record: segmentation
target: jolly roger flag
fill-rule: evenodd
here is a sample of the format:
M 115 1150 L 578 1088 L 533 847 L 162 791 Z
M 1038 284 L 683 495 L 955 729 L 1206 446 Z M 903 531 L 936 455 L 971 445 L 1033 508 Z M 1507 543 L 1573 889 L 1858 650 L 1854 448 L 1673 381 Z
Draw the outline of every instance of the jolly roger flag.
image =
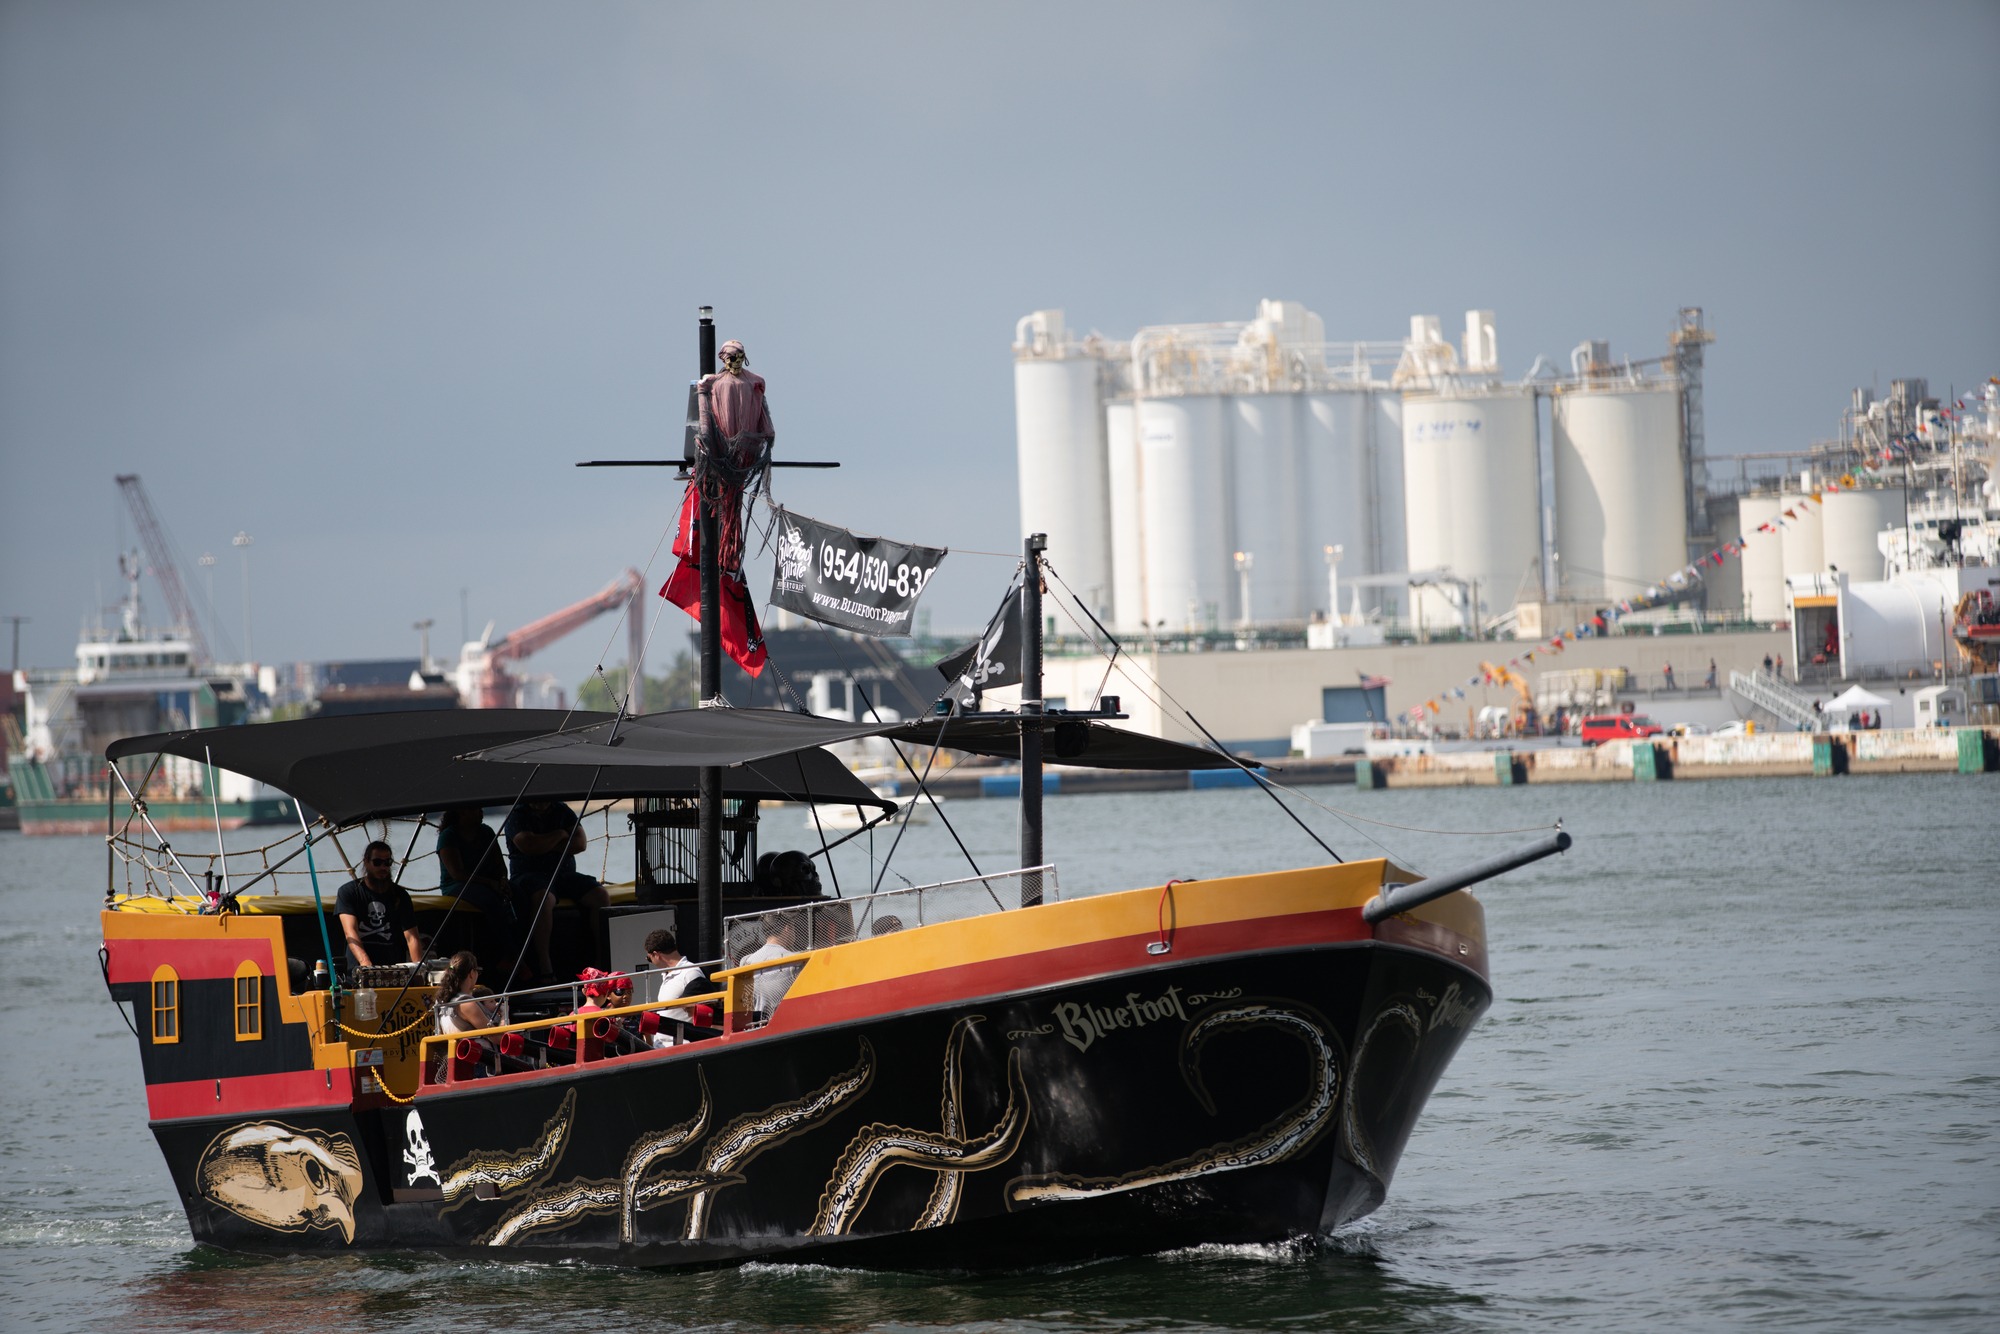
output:
M 947 553 L 947 549 L 914 546 L 878 537 L 868 537 L 778 508 L 776 525 L 777 545 L 770 604 L 831 625 L 877 638 L 911 635 L 916 604 L 925 586 Z
M 1021 680 L 1022 632 L 1021 622 L 1023 589 L 1017 582 L 1011 589 L 978 641 L 936 664 L 938 670 L 951 684 L 946 692 L 962 704 L 980 692 L 1018 685 Z

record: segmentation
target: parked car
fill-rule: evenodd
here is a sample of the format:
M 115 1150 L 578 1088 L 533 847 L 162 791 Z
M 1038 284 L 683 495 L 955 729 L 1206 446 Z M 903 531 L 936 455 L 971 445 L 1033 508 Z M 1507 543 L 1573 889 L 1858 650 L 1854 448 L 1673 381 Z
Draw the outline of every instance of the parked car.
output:
M 1709 730 L 1701 724 L 1682 722 L 1673 725 L 1667 729 L 1667 735 L 1675 737 L 1686 737 L 1706 735 Z
M 1712 735 L 1719 736 L 1743 736 L 1756 734 L 1754 721 L 1739 720 L 1727 724 L 1716 729 Z
M 1587 744 L 1597 744 L 1613 740 L 1638 738 L 1661 735 L 1664 730 L 1646 715 L 1630 714 L 1593 715 L 1583 719 L 1580 731 L 1581 739 Z

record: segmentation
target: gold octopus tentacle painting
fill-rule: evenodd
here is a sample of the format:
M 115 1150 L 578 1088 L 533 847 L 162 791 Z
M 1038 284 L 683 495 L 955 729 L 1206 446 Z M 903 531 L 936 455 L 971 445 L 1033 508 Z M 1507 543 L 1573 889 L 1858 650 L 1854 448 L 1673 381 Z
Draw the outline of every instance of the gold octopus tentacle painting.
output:
M 1297 1038 L 1306 1049 L 1310 1062 L 1307 1092 L 1298 1103 L 1249 1136 L 1207 1147 L 1173 1161 L 1116 1176 L 1086 1178 L 1060 1174 L 1021 1178 L 1007 1184 L 1009 1209 L 1059 1201 L 1086 1199 L 1213 1174 L 1283 1162 L 1312 1146 L 1331 1124 L 1340 1094 L 1341 1068 L 1334 1041 L 1320 1016 L 1303 1007 L 1251 1001 L 1216 1008 L 1191 1024 L 1183 1034 L 1180 1060 L 1183 1077 L 1204 1109 L 1214 1113 L 1214 1103 L 1200 1075 L 1199 1054 L 1209 1040 L 1223 1031 L 1259 1027 L 1275 1028 Z
M 637 1240 L 637 1213 L 660 1206 L 707 1186 L 722 1184 L 709 1174 L 694 1172 L 675 1173 L 644 1183 L 644 1176 L 654 1164 L 678 1154 L 707 1130 L 712 1111 L 711 1097 L 704 1069 L 695 1067 L 700 1096 L 699 1105 L 694 1116 L 660 1132 L 640 1137 L 631 1147 L 624 1163 L 621 1226 L 621 1239 L 629 1244 Z
M 1008 1102 L 996 1124 L 981 1137 L 965 1137 L 963 1129 L 962 1056 L 972 1025 L 983 1022 L 983 1016 L 969 1016 L 956 1022 L 947 1043 L 940 1131 L 932 1132 L 875 1122 L 861 1128 L 847 1146 L 823 1192 L 811 1235 L 847 1235 L 866 1205 L 879 1179 L 891 1166 L 906 1165 L 932 1170 L 939 1178 L 912 1231 L 940 1226 L 956 1217 L 964 1172 L 981 1170 L 1006 1161 L 1019 1146 L 1031 1113 L 1019 1048 L 1009 1050 L 1007 1066 Z
M 531 1186 L 554 1169 L 569 1141 L 576 1100 L 575 1089 L 567 1090 L 556 1112 L 546 1121 L 534 1144 L 527 1149 L 508 1152 L 476 1151 L 461 1157 L 447 1171 L 441 1186 L 448 1211 L 472 1199 L 482 1190 L 491 1196 Z
M 687 1241 L 705 1238 L 714 1194 L 724 1186 L 742 1180 L 740 1169 L 756 1156 L 819 1124 L 864 1092 L 873 1080 L 875 1061 L 873 1046 L 865 1037 L 860 1039 L 857 1064 L 806 1096 L 764 1111 L 737 1117 L 714 1136 L 702 1156 L 702 1169 L 716 1178 L 715 1184 L 692 1193 L 682 1235 Z
M 197 1192 L 205 1199 L 249 1221 L 282 1233 L 338 1229 L 346 1243 L 352 1243 L 355 1228 L 354 1205 L 363 1181 L 358 1152 L 346 1134 L 299 1129 L 274 1121 L 241 1124 L 217 1135 L 200 1155 L 195 1174 Z
M 1411 1003 L 1403 1002 L 1386 1006 L 1373 1019 L 1357 1044 L 1353 1062 L 1353 1088 L 1361 1089 L 1364 1073 L 1372 1066 L 1379 1066 L 1383 1060 L 1377 1034 L 1385 1033 L 1405 1035 L 1411 1046 L 1404 1054 L 1405 1065 L 1425 1031 L 1424 1020 Z M 1347 1154 L 1366 1172 L 1380 1180 L 1382 1175 L 1372 1137 L 1361 1123 L 1357 1097 L 1349 1095 L 1343 1118 L 1343 1128 Z
M 478 1240 L 481 1245 L 507 1246 L 537 1232 L 559 1229 L 585 1216 L 619 1213 L 623 1241 L 636 1241 L 636 1213 L 706 1189 L 741 1179 L 735 1176 L 700 1172 L 670 1173 L 651 1181 L 642 1180 L 651 1165 L 684 1149 L 706 1130 L 713 1108 L 704 1071 L 696 1070 L 701 1100 L 693 1117 L 658 1132 L 640 1136 L 629 1149 L 621 1176 L 616 1179 L 578 1178 L 535 1192 Z M 567 1094 L 565 1111 L 575 1095 Z

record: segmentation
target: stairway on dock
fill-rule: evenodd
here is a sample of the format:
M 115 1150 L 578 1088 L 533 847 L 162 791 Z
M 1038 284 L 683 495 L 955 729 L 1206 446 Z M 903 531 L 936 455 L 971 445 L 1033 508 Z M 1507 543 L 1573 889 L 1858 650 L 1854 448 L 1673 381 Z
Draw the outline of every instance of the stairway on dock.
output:
M 1730 691 L 1755 713 L 1786 730 L 1815 730 L 1820 722 L 1820 714 L 1813 697 L 1802 692 L 1772 674 L 1732 671 L 1730 675 Z

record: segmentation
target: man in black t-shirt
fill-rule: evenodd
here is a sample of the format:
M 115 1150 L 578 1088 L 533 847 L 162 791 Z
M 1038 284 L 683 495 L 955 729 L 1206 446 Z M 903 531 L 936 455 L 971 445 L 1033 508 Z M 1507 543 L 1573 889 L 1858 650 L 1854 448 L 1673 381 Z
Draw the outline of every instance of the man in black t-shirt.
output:
M 386 842 L 372 841 L 363 852 L 363 878 L 349 881 L 336 892 L 336 908 L 349 953 L 358 967 L 394 962 L 397 935 L 401 935 L 410 963 L 421 961 L 422 951 L 416 927 L 416 915 L 408 892 L 393 880 L 394 852 Z

